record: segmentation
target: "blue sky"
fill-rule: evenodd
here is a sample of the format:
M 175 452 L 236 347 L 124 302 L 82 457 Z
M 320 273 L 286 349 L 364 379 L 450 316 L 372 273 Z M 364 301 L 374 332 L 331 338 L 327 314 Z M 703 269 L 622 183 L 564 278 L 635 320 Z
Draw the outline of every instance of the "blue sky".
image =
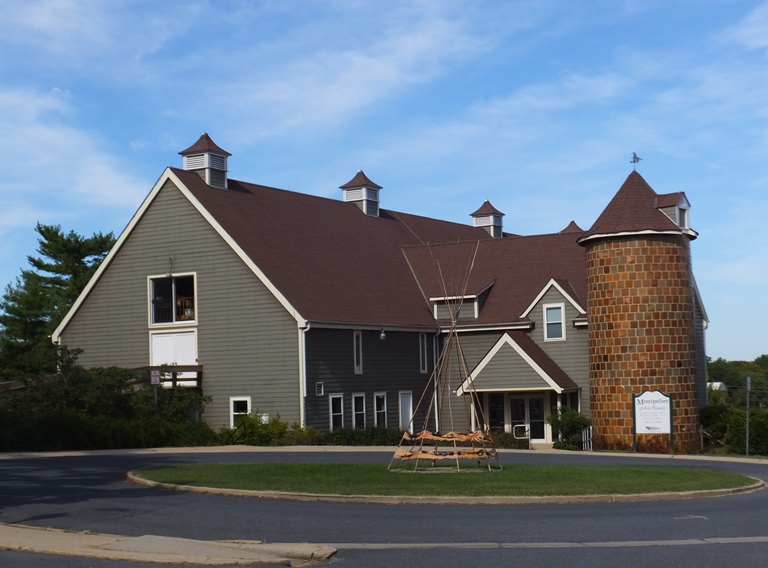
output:
M 37 246 L 34 226 L 38 221 L 89 235 L 95 231 L 120 233 L 166 165 L 181 166 L 180 152 L 205 132 L 232 154 L 228 165 L 233 178 L 334 198 L 359 168 L 382 187 L 382 207 L 465 223 L 486 198 L 505 214 L 505 230 L 522 234 L 557 232 L 574 219 L 582 228 L 589 228 L 631 170 L 632 151 L 642 158 L 637 169 L 658 193 L 684 191 L 692 205 L 691 225 L 701 236 L 692 243 L 695 274 L 710 320 L 706 343 L 709 356 L 749 360 L 768 351 L 762 318 L 768 311 L 768 236 L 768 2 L 729 0 L 632 0 L 550 1 L 440 0 L 371 2 L 362 0 L 290 1 L 0 0 L 0 276 L 0 285 L 13 281 Z

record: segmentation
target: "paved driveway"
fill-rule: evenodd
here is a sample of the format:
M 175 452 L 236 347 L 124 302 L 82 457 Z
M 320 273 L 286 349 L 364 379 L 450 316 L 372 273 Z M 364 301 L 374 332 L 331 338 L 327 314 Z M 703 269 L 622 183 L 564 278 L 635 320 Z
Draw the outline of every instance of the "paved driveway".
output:
M 242 451 L 156 452 L 111 452 L 41 457 L 0 456 L 0 522 L 135 536 L 147 534 L 208 540 L 240 539 L 273 542 L 311 542 L 329 544 L 340 550 L 330 562 L 333 566 L 466 566 L 480 563 L 491 566 L 650 566 L 760 566 L 768 563 L 768 491 L 714 498 L 636 503 L 607 503 L 571 505 L 462 506 L 450 505 L 386 505 L 283 501 L 165 491 L 133 485 L 122 478 L 126 471 L 148 465 L 196 461 L 254 462 L 259 461 L 364 461 L 388 463 L 391 452 L 350 451 L 277 452 L 249 449 Z M 502 463 L 625 463 L 722 469 L 765 479 L 768 465 L 756 461 L 734 462 L 567 453 L 532 452 L 502 453 Z M 142 568 L 143 564 L 0 551 L 0 566 Z

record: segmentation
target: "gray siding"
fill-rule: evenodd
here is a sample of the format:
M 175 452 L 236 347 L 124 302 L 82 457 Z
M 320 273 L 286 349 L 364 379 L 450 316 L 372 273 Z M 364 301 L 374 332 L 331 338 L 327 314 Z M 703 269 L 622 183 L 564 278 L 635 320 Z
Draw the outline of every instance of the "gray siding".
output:
M 547 390 L 551 388 L 510 345 L 505 343 L 474 381 L 474 388 L 479 391 L 507 391 L 511 389 L 542 390 Z
M 426 401 L 419 409 L 414 427 L 415 432 L 420 430 L 423 424 L 431 391 L 430 373 L 420 373 L 419 333 L 387 332 L 385 340 L 379 340 L 379 330 L 362 330 L 363 360 L 363 374 L 355 374 L 353 358 L 353 329 L 326 329 L 312 328 L 307 334 L 307 392 L 306 407 L 307 425 L 324 430 L 329 429 L 329 395 L 339 393 L 344 394 L 344 427 L 352 427 L 352 393 L 365 393 L 367 426 L 374 426 L 373 395 L 378 392 L 386 392 L 388 428 L 397 428 L 399 419 L 398 396 L 399 391 L 412 391 L 413 407 L 415 411 L 423 394 Z M 324 396 L 315 396 L 315 386 L 316 382 L 324 382 Z M 433 368 L 431 341 L 432 334 L 428 334 L 429 352 L 429 371 Z
M 214 427 L 229 426 L 229 396 L 251 396 L 253 409 L 289 421 L 300 421 L 299 394 L 298 332 L 296 322 L 231 249 L 169 181 L 145 213 L 93 290 L 62 335 L 62 343 L 84 349 L 79 361 L 86 367 L 115 365 L 125 367 L 140 367 L 150 364 L 147 276 L 162 275 L 169 271 L 169 256 L 173 256 L 173 273 L 192 272 L 196 274 L 197 298 L 197 320 L 194 326 L 169 325 L 162 329 L 197 329 L 198 363 L 203 366 L 203 392 L 212 398 L 203 418 Z
M 697 403 L 700 408 L 707 405 L 708 396 L 707 389 L 707 364 L 704 320 L 702 310 L 695 293 L 693 294 L 694 310 L 695 353 L 696 367 L 696 383 Z
M 458 334 L 461 350 L 464 356 L 468 368 L 466 374 L 461 367 L 461 361 L 457 345 L 452 346 L 454 350 L 450 356 L 450 369 L 449 373 L 450 381 L 440 394 L 440 402 L 442 410 L 443 423 L 453 417 L 453 424 L 449 427 L 444 424 L 440 425 L 444 431 L 453 430 L 469 430 L 471 425 L 471 400 L 469 394 L 459 397 L 452 394 L 466 379 L 466 375 L 472 371 L 498 340 L 502 333 L 497 332 L 471 332 Z
M 579 316 L 579 312 L 565 299 L 555 287 L 551 287 L 529 313 L 529 317 L 534 323 L 534 328 L 531 333 L 531 337 L 564 372 L 581 387 L 581 410 L 589 416 L 589 358 L 588 331 L 586 327 L 576 328 L 572 322 Z M 544 323 L 543 304 L 561 303 L 565 304 L 565 341 L 544 341 Z

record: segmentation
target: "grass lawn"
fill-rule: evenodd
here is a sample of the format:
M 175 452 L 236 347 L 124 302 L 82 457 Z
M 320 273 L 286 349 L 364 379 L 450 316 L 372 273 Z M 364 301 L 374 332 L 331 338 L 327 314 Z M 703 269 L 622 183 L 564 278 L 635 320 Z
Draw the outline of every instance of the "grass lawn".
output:
M 387 464 L 351 464 L 277 463 L 259 464 L 205 463 L 146 468 L 135 472 L 146 479 L 171 484 L 253 490 L 265 490 L 344 495 L 404 495 L 525 496 L 623 494 L 721 489 L 742 487 L 755 483 L 752 479 L 727 472 L 677 467 L 633 466 L 523 465 L 506 465 L 503 470 L 488 471 L 467 469 L 460 472 L 427 473 L 408 471 L 387 471 Z

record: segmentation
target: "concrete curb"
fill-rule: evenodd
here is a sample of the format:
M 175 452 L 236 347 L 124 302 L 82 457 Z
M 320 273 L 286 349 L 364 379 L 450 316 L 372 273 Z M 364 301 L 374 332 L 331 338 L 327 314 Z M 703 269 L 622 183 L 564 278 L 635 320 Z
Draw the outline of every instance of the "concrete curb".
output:
M 301 543 L 282 543 L 266 544 L 255 541 L 205 541 L 149 535 L 134 537 L 69 531 L 20 525 L 0 524 L 0 549 L 60 555 L 153 563 L 213 565 L 280 565 L 297 567 L 316 562 L 326 560 L 336 553 L 336 549 L 324 545 Z
M 756 491 L 766 487 L 765 481 L 754 478 L 755 483 L 744 487 L 725 489 L 693 491 L 632 494 L 567 495 L 561 496 L 395 496 L 322 494 L 295 492 L 245 490 L 169 484 L 153 481 L 142 477 L 134 471 L 126 473 L 126 480 L 141 485 L 175 491 L 184 491 L 233 496 L 301 501 L 362 503 L 396 505 L 408 504 L 455 505 L 507 505 L 635 502 L 719 497 Z

